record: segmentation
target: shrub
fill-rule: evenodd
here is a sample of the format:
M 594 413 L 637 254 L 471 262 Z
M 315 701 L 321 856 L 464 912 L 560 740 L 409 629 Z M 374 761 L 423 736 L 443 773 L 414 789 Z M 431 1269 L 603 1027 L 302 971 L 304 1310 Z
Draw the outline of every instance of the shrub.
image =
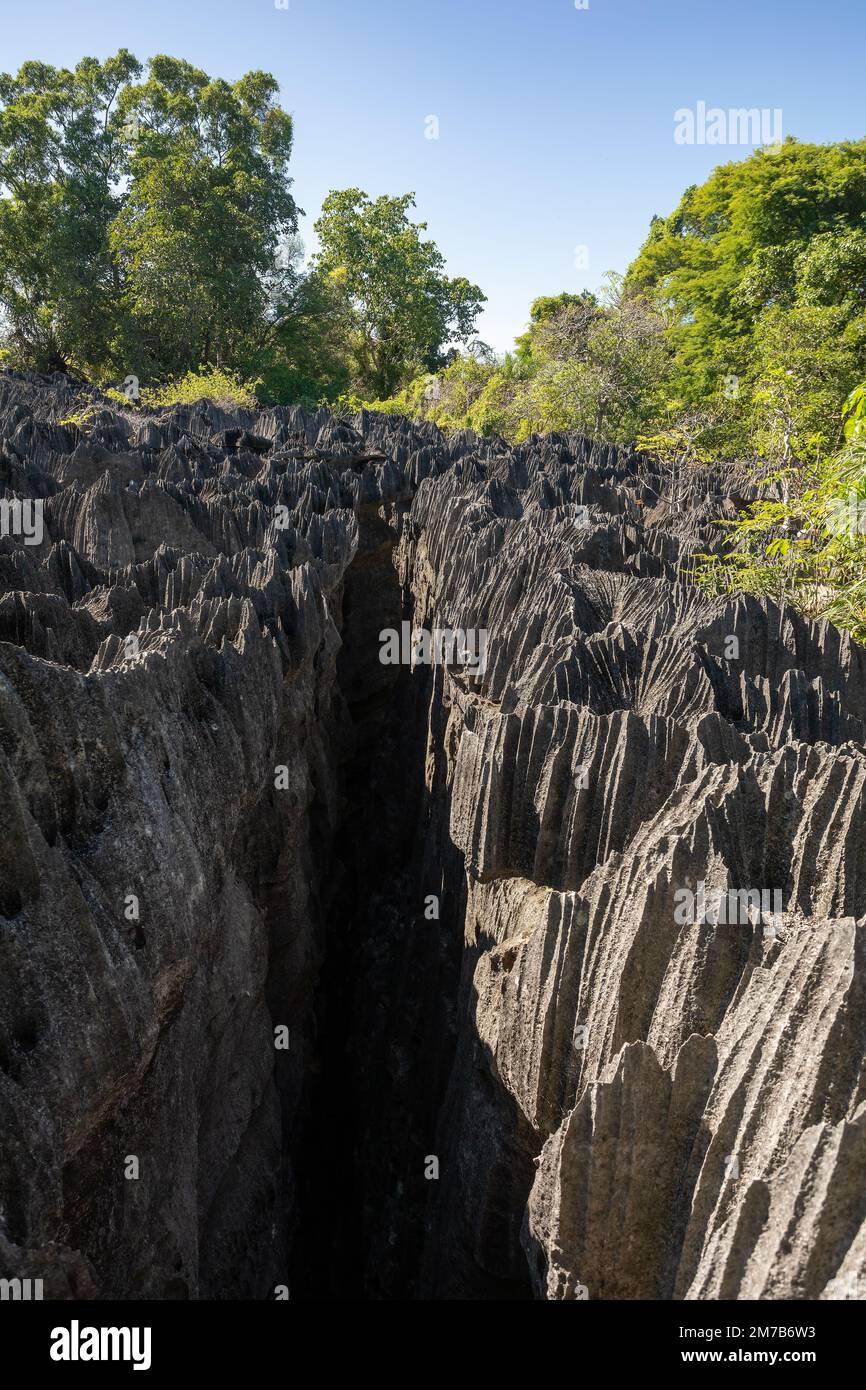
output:
M 692 578 L 711 594 L 757 593 L 791 605 L 811 618 L 828 618 L 866 643 L 866 407 L 866 383 L 850 393 L 845 405 L 845 446 L 836 454 L 782 469 L 765 480 L 781 484 L 782 500 L 762 499 L 746 508 L 735 521 L 719 523 L 728 528 L 728 541 L 719 554 L 697 554 L 692 557 Z
M 190 405 L 202 399 L 211 401 L 220 408 L 228 411 L 240 409 L 256 409 L 259 403 L 256 392 L 261 383 L 244 381 L 238 373 L 222 368 L 204 365 L 199 367 L 198 372 L 189 371 L 183 376 L 160 385 L 142 388 L 139 402 L 146 407 L 165 408 L 177 405 Z

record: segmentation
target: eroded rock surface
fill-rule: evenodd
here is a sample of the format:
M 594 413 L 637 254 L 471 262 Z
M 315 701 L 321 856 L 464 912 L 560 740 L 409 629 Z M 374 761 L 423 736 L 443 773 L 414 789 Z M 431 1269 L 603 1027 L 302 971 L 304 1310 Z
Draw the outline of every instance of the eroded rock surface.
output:
M 866 1296 L 866 1117 L 863 923 L 866 919 L 866 652 L 828 624 L 811 624 L 763 599 L 709 599 L 683 576 L 689 553 L 719 544 L 714 524 L 754 494 L 742 470 L 715 468 L 686 479 L 658 474 L 640 457 L 569 434 L 533 438 L 516 448 L 390 417 L 279 409 L 229 416 L 211 405 L 140 414 L 101 401 L 86 424 L 68 424 L 83 395 L 72 382 L 0 374 L 0 480 L 8 497 L 45 501 L 42 542 L 0 539 L 0 1275 L 43 1278 L 48 1297 L 265 1298 L 283 1284 L 298 1298 L 846 1298 Z M 486 664 L 382 664 L 380 632 L 402 627 L 486 632 Z M 702 884 L 743 894 L 740 921 L 684 920 L 678 905 Z M 764 891 L 773 907 L 763 914 L 745 894 Z

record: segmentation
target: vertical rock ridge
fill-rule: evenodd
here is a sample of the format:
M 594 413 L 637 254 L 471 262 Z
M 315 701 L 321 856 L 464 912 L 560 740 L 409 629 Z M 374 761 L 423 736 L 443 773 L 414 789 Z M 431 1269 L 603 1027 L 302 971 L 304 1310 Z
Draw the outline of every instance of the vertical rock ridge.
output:
M 44 502 L 44 535 L 32 546 L 13 532 L 0 539 L 0 1140 L 0 1264 L 4 1276 L 44 1277 L 47 1297 L 266 1298 L 282 1287 L 301 1298 L 833 1298 L 862 1296 L 866 1255 L 863 1201 L 866 652 L 841 632 L 754 597 L 710 599 L 682 577 L 689 553 L 719 544 L 713 523 L 755 495 L 743 469 L 717 466 L 676 481 L 633 452 L 558 433 L 515 446 L 363 411 L 349 421 L 293 408 L 226 413 L 207 403 L 137 416 L 103 402 L 86 432 L 66 423 L 80 389 L 64 379 L 0 374 L 0 478 L 7 496 Z M 383 632 L 485 631 L 486 661 L 385 665 Z M 688 904 L 712 889 L 733 890 L 736 921 L 689 919 Z

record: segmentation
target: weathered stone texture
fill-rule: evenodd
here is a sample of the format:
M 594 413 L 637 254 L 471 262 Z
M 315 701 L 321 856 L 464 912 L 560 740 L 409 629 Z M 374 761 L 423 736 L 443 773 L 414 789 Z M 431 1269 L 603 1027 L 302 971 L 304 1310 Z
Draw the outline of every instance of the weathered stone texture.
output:
M 866 1294 L 866 1123 L 864 969 L 866 906 L 866 651 L 839 632 L 756 598 L 710 599 L 683 577 L 688 554 L 720 543 L 714 523 L 755 494 L 743 470 L 716 468 L 676 482 L 633 454 L 568 434 L 534 438 L 516 448 L 391 417 L 277 409 L 228 416 L 210 404 L 140 415 L 103 402 L 86 429 L 66 423 L 80 394 L 71 382 L 0 374 L 0 482 L 8 495 L 45 499 L 42 544 L 0 539 L 0 1273 L 46 1279 L 47 1297 L 264 1298 L 282 1281 L 301 1296 L 509 1298 L 841 1298 Z M 487 669 L 382 666 L 378 632 L 401 623 L 488 631 Z M 733 925 L 678 923 L 674 895 L 700 883 L 781 893 L 783 914 Z M 290 1027 L 290 1050 L 274 1050 L 276 1024 Z M 441 1163 L 438 1182 L 423 1177 L 430 1154 Z

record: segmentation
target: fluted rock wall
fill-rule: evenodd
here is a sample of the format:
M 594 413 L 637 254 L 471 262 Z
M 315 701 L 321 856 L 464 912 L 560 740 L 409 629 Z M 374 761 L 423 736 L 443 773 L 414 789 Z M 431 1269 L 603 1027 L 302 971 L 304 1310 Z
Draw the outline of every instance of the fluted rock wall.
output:
M 565 434 L 508 446 L 364 412 L 348 422 L 289 408 L 230 416 L 203 404 L 154 416 L 103 406 L 85 427 L 65 423 L 81 393 L 71 382 L 0 375 L 0 481 L 9 497 L 45 499 L 42 543 L 0 538 L 0 1155 L 0 1273 L 46 1278 L 46 1296 L 263 1297 L 285 1282 L 297 1297 L 617 1298 L 862 1297 L 866 1292 L 863 921 L 866 910 L 866 652 L 827 624 L 812 625 L 762 599 L 710 600 L 683 578 L 688 554 L 719 544 L 714 523 L 755 494 L 743 470 L 721 468 L 674 479 L 631 454 Z M 382 664 L 379 631 L 400 624 L 487 632 L 486 666 Z M 769 894 L 772 916 L 748 908 L 739 922 L 685 921 L 676 906 L 700 885 Z
M 491 658 L 484 676 L 450 680 L 447 746 L 454 750 L 448 790 L 450 835 L 466 860 L 465 952 L 457 1058 L 438 1139 L 446 1171 L 427 1255 L 427 1289 L 445 1296 L 512 1285 L 526 1269 L 536 1298 L 863 1297 L 866 1226 L 863 921 L 866 904 L 865 652 L 842 634 L 755 599 L 709 599 L 682 580 L 681 562 L 744 484 L 710 475 L 676 498 L 674 480 L 645 478 L 638 463 L 588 464 L 573 440 L 548 438 L 488 461 L 483 478 L 426 480 L 418 491 L 401 544 L 401 567 L 422 611 L 489 627 Z M 741 921 L 683 921 L 677 905 L 699 885 L 764 892 L 770 914 L 748 908 Z M 585 503 L 592 525 L 570 515 Z

